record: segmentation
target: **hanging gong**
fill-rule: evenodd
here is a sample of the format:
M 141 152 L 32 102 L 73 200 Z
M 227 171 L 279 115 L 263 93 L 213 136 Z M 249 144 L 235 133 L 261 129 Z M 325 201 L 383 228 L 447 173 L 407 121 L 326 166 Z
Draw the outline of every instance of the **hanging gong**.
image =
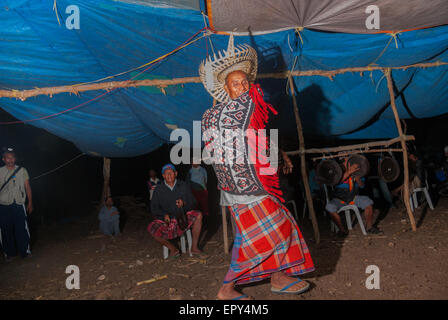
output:
M 335 185 L 339 183 L 343 175 L 341 166 L 337 162 L 333 160 L 322 160 L 318 165 L 316 169 L 316 180 L 319 184 L 323 184 L 331 186 Z
M 398 177 L 400 173 L 400 167 L 398 163 L 394 158 L 390 157 L 386 157 L 381 159 L 378 166 L 378 171 L 379 175 L 385 182 L 390 183 L 396 180 Z
M 358 170 L 352 175 L 355 176 L 362 177 L 366 176 L 369 172 L 370 170 L 370 166 L 369 162 L 367 158 L 359 154 L 354 154 L 348 159 L 348 163 L 351 165 L 357 164 L 359 166 L 359 170 Z

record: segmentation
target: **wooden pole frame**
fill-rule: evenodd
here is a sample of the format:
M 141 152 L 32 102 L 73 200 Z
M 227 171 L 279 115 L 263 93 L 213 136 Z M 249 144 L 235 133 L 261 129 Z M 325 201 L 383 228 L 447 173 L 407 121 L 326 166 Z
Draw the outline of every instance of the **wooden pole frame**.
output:
M 415 140 L 415 137 L 411 135 L 407 136 L 399 137 L 384 141 L 377 141 L 360 144 L 340 146 L 338 147 L 320 148 L 316 148 L 308 149 L 301 151 L 299 150 L 286 152 L 287 155 L 297 155 L 302 152 L 310 154 L 324 154 L 328 153 L 328 154 L 336 152 L 354 150 L 359 149 L 363 149 L 368 150 L 372 147 L 380 147 L 378 146 L 388 147 L 393 144 L 398 143 L 403 139 L 406 141 L 410 141 Z
M 316 216 L 314 208 L 314 204 L 312 198 L 308 178 L 308 174 L 306 168 L 305 156 L 305 152 L 300 152 L 301 171 L 302 179 L 305 188 L 306 200 L 308 205 L 309 211 L 311 217 L 315 238 L 316 243 L 319 244 L 320 242 L 320 234 Z M 296 122 L 299 141 L 299 145 L 300 151 L 305 151 L 305 145 L 302 125 L 296 99 L 294 84 L 292 75 L 290 75 L 288 79 L 290 89 L 293 102 L 294 111 Z
M 51 96 L 62 93 L 68 93 L 77 95 L 81 92 L 99 90 L 111 91 L 120 88 L 125 88 L 145 86 L 152 86 L 159 87 L 164 94 L 165 92 L 164 88 L 173 85 L 181 85 L 191 83 L 201 83 L 200 77 L 186 77 L 185 78 L 163 79 L 130 80 L 80 84 L 50 87 L 37 88 L 26 90 L 0 90 L 0 98 L 15 98 L 23 101 L 31 97 L 43 95 Z M 385 68 L 378 66 L 346 68 L 326 71 L 322 70 L 293 71 L 293 72 L 288 71 L 276 73 L 259 74 L 256 79 L 265 79 L 269 78 L 276 79 L 283 79 L 292 76 L 322 76 L 327 77 L 332 80 L 335 75 L 346 73 L 360 73 L 362 76 L 364 72 L 381 71 Z M 405 70 L 409 68 L 423 68 L 436 67 L 444 65 L 448 65 L 448 62 L 441 62 L 437 62 L 416 64 L 398 67 L 392 67 L 391 69 Z
M 332 155 L 326 156 L 321 156 L 312 158 L 312 160 L 329 159 L 348 156 L 353 154 L 368 153 L 373 153 L 392 152 L 403 152 L 403 150 L 401 149 L 370 149 L 368 150 L 356 150 L 344 152 Z
M 100 202 L 100 206 L 103 206 L 105 202 L 106 197 L 111 195 L 110 184 L 110 173 L 111 159 L 109 158 L 104 157 L 103 160 L 103 177 L 104 179 L 103 184 L 103 188 Z
M 387 68 L 383 71 L 386 77 L 391 103 L 391 107 L 393 111 L 396 124 L 399 134 L 399 136 L 402 148 L 404 169 L 403 202 L 404 201 L 411 225 L 413 231 L 416 231 L 416 225 L 414 217 L 411 208 L 410 204 L 409 183 L 408 157 L 408 156 L 405 136 L 402 129 L 400 120 L 395 101 L 395 95 L 393 89 L 393 81 L 391 73 L 391 68 Z

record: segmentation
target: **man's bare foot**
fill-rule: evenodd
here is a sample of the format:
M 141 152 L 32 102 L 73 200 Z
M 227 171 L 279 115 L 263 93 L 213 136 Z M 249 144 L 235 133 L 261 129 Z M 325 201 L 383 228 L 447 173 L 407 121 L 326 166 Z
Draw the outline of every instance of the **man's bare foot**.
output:
M 234 289 L 234 284 L 232 283 L 228 283 L 230 284 L 224 284 L 220 289 L 218 292 L 217 297 L 220 300 L 231 300 L 240 297 L 245 295 L 239 292 Z M 254 299 L 248 296 L 245 296 L 238 300 L 252 300 Z
M 282 272 L 278 272 L 271 275 L 271 285 L 273 289 L 280 290 L 284 288 L 286 286 L 297 281 L 299 279 L 287 276 Z M 302 290 L 309 286 L 309 283 L 306 281 L 302 281 L 296 283 L 284 291 L 287 292 L 293 292 Z
M 191 248 L 191 253 L 196 254 L 202 254 L 203 252 L 197 248 Z

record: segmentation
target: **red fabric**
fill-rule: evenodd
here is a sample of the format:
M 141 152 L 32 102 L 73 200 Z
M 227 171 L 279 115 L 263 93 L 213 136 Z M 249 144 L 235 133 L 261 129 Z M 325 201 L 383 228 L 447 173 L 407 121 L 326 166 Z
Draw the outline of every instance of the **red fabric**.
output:
M 166 224 L 164 220 L 156 219 L 149 224 L 147 229 L 149 233 L 155 236 L 160 237 L 167 240 L 174 239 L 179 237 L 185 232 L 179 228 L 178 224 L 176 219 L 172 218 L 169 224 Z M 193 210 L 186 213 L 187 217 L 188 223 L 186 230 L 190 228 L 194 223 L 201 212 L 197 210 Z
M 260 201 L 246 205 L 236 205 L 229 207 L 237 227 L 237 232 L 232 253 L 232 262 L 224 281 L 225 283 L 234 282 L 239 284 L 257 281 L 270 277 L 272 273 L 281 271 L 290 276 L 306 273 L 314 270 L 314 265 L 307 246 L 303 238 L 302 234 L 295 221 L 287 209 L 272 197 L 268 197 Z
M 274 196 L 283 202 L 286 201 L 280 196 L 284 195 L 280 189 L 279 179 L 276 171 L 269 175 L 265 174 L 261 174 L 261 169 L 270 167 L 270 163 L 267 163 L 266 150 L 269 150 L 269 142 L 266 136 L 260 130 L 265 129 L 269 116 L 269 110 L 277 116 L 278 113 L 272 106 L 263 100 L 264 93 L 258 84 L 253 84 L 248 92 L 255 105 L 255 109 L 251 117 L 249 128 L 254 129 L 258 137 L 257 139 L 249 138 L 248 141 L 251 152 L 249 156 L 256 170 L 258 178 L 262 184 L 266 192 Z M 262 150 L 258 151 L 258 146 L 261 146 Z M 264 140 L 264 144 L 260 142 Z

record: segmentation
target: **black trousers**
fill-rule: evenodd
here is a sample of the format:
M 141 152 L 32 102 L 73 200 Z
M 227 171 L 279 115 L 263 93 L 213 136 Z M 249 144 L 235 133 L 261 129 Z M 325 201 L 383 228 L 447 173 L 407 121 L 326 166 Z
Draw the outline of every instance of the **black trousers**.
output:
M 23 257 L 31 253 L 29 245 L 30 237 L 27 220 L 26 210 L 24 205 L 14 204 L 8 205 L 0 205 L 0 221 L 1 243 L 4 254 L 9 257 L 16 256 L 18 252 Z

